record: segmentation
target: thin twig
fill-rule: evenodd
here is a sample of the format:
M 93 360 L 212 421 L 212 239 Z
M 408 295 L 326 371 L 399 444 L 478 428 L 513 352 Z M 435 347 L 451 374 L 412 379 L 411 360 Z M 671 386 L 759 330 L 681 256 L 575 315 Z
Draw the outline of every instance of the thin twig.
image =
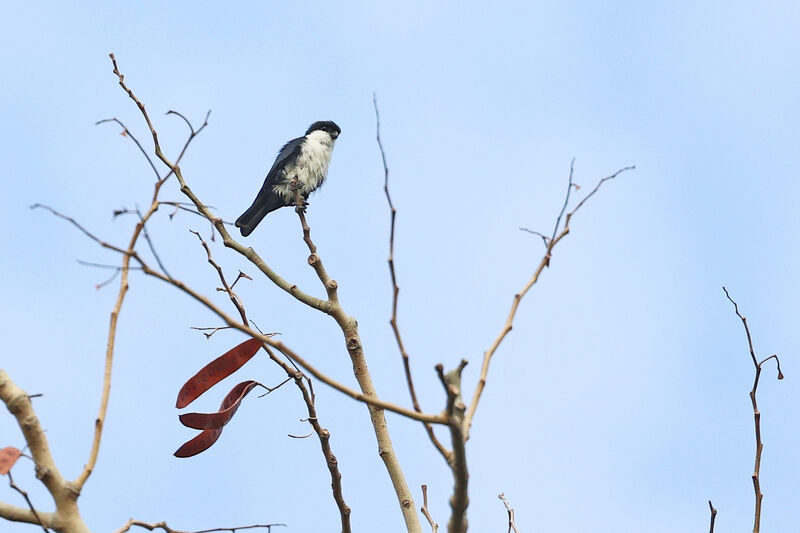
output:
M 423 497 L 423 505 L 421 509 L 422 514 L 425 516 L 431 527 L 433 533 L 438 533 L 438 525 L 433 519 L 429 511 L 428 506 L 427 489 L 427 485 L 423 484 L 421 486 Z
M 237 277 L 231 285 L 230 288 L 233 289 L 240 279 L 246 279 L 251 281 L 254 279 L 241 271 L 240 270 L 237 276 Z
M 553 241 L 555 238 L 560 226 L 561 220 L 565 212 L 569 202 L 570 196 L 574 185 L 573 181 L 575 157 L 571 158 L 568 181 L 568 185 L 563 205 L 556 220 L 552 234 L 549 240 Z
M 219 327 L 190 327 L 190 329 L 196 330 L 201 332 L 209 340 L 213 335 L 219 331 L 223 330 L 230 329 L 230 326 L 223 326 Z
M 280 523 L 273 523 L 275 524 L 254 525 L 231 527 L 221 528 L 217 528 L 198 530 L 191 533 L 209 533 L 218 532 L 229 531 L 233 533 L 240 530 L 262 528 L 267 528 L 269 533 L 271 531 L 271 527 L 287 527 L 286 524 Z
M 35 209 L 39 208 L 47 210 L 56 216 L 67 221 L 83 233 L 102 247 L 115 251 L 122 254 L 126 254 L 126 250 L 111 244 L 99 238 L 90 232 L 74 219 L 59 212 L 51 207 L 44 204 L 37 203 L 30 206 L 30 209 Z
M 93 471 L 99 453 L 99 449 L 110 396 L 111 379 L 118 318 L 124 300 L 129 287 L 128 280 L 130 260 L 142 229 L 149 218 L 155 211 L 152 205 L 145 215 L 141 217 L 136 225 L 127 248 L 123 253 L 122 264 L 120 272 L 120 286 L 114 306 L 111 312 L 109 329 L 107 337 L 107 341 L 103 380 L 99 410 L 95 423 L 95 429 L 88 461 L 85 465 L 83 470 L 74 483 L 78 492 L 79 492 Z M 159 188 L 157 184 L 155 195 L 157 195 Z
M 512 304 L 504 325 L 492 344 L 484 354 L 479 379 L 466 414 L 465 423 L 465 435 L 468 440 L 473 419 L 487 379 L 490 362 L 497 349 L 512 328 L 514 319 L 521 300 L 537 282 L 544 269 L 549 266 L 550 260 L 555 247 L 570 231 L 570 222 L 573 215 L 584 205 L 586 201 L 594 195 L 605 182 L 615 178 L 623 172 L 634 169 L 634 166 L 625 167 L 600 180 L 592 191 L 583 198 L 571 211 L 567 213 L 562 226 L 559 226 L 569 200 L 570 193 L 575 186 L 572 180 L 573 165 L 571 162 L 569 184 L 561 211 L 558 217 L 553 236 L 548 242 L 546 250 L 538 266 L 532 276 L 519 292 L 512 298 Z
M 208 263 L 214 267 L 223 286 L 223 291 L 227 293 L 232 303 L 240 314 L 243 324 L 248 324 L 245 310 L 237 294 L 232 290 L 232 286 L 229 286 L 222 269 L 213 259 L 210 248 L 205 241 L 197 231 L 191 230 L 189 231 L 197 236 L 206 252 Z
M 161 181 L 160 175 L 152 159 L 137 139 L 123 123 L 118 118 L 110 118 L 97 121 L 94 125 L 99 125 L 105 123 L 114 122 L 120 126 L 123 130 L 122 135 L 130 138 L 136 145 L 149 164 L 156 176 L 156 181 Z
M 182 159 L 189 145 L 195 137 L 201 133 L 208 125 L 208 121 L 212 110 L 208 110 L 205 116 L 203 124 L 196 130 L 194 128 L 187 118 L 178 112 L 170 110 L 165 115 L 177 115 L 185 121 L 190 130 L 190 134 L 178 156 L 175 161 L 174 165 L 166 165 L 170 167 L 170 172 L 165 176 L 165 180 L 175 171 L 174 167 L 178 166 Z M 209 208 L 213 208 L 210 205 Z
M 508 533 L 514 532 L 515 533 L 520 533 L 520 532 L 515 523 L 515 512 L 505 497 L 504 493 L 499 493 L 498 497 L 503 503 L 507 511 L 508 515 Z
M 174 207 L 174 211 L 168 214 L 168 218 L 172 220 L 178 211 L 184 211 L 203 218 L 206 219 L 206 216 L 195 209 L 187 206 L 193 205 L 193 204 L 170 201 L 158 201 L 159 206 L 166 205 Z M 117 217 L 122 215 L 137 214 L 137 210 L 123 207 L 112 211 L 112 216 Z M 231 226 L 233 223 L 225 221 L 223 223 Z M 209 209 L 216 209 L 212 206 L 208 206 Z
M 714 533 L 715 521 L 717 513 L 717 509 L 715 509 L 712 503 L 709 499 L 708 503 L 710 511 L 710 524 L 709 533 Z
M 167 277 L 171 277 L 171 276 L 163 264 L 159 255 L 156 251 L 153 243 L 149 235 L 145 221 L 144 221 L 140 211 L 137 206 L 136 212 L 142 225 L 142 232 L 149 247 L 151 252 L 156 260 L 157 263 L 161 269 Z
M 122 270 L 122 268 L 120 268 L 104 281 L 99 283 L 95 284 L 94 289 L 98 290 L 104 287 L 109 284 L 118 277 Z
M 130 519 L 127 523 L 113 533 L 126 533 L 134 526 L 140 527 L 147 530 L 152 531 L 157 529 L 161 529 L 166 533 L 200 533 L 227 532 L 235 533 L 236 531 L 259 528 L 264 528 L 271 532 L 271 528 L 280 526 L 285 527 L 287 526 L 281 523 L 269 524 L 257 524 L 245 526 L 225 527 L 208 529 L 191 531 L 177 530 L 170 527 L 164 522 L 152 523 L 148 523 L 138 520 Z
M 168 215 L 171 221 L 177 213 L 177 212 L 182 210 L 200 217 L 206 218 L 203 214 L 196 210 L 181 204 L 177 202 L 166 202 L 162 201 L 161 204 L 164 205 L 170 205 L 174 207 L 174 211 Z M 214 209 L 211 205 L 208 209 Z
M 322 427 L 319 422 L 310 380 L 299 371 L 293 369 L 274 354 L 269 348 L 265 347 L 271 359 L 281 366 L 288 376 L 292 378 L 301 393 L 307 408 L 308 416 L 307 420 L 318 437 L 323 455 L 330 474 L 333 497 L 339 511 L 342 533 L 351 533 L 350 517 L 351 509 L 344 500 L 341 481 L 341 474 L 338 464 L 338 460 L 330 447 L 330 433 L 328 429 Z M 304 379 L 309 383 L 307 387 Z
M 256 384 L 267 391 L 262 394 L 258 395 L 258 398 L 262 398 L 268 395 L 272 392 L 280 388 L 292 379 L 291 375 L 278 384 L 272 387 L 267 386 L 261 383 Z
M 46 533 L 50 531 L 36 510 L 31 501 L 26 491 L 17 486 L 13 480 L 12 474 L 9 470 L 6 474 L 9 479 L 9 486 L 16 491 L 23 497 L 27 504 L 30 510 L 36 519 L 38 523 Z
M 86 266 L 105 269 L 121 270 L 121 267 L 117 265 L 113 265 L 86 261 L 78 259 L 76 263 Z M 128 270 L 141 270 L 141 267 L 131 266 Z
M 519 230 L 522 231 L 538 236 L 542 239 L 544 245 L 546 248 L 550 239 L 550 238 L 543 234 L 543 233 L 524 227 L 520 227 Z
M 392 312 L 390 323 L 402 360 L 408 388 L 414 410 L 421 413 L 423 412 L 419 403 L 415 389 L 410 366 L 410 359 L 403 342 L 397 319 L 399 288 L 397 281 L 394 260 L 394 249 L 395 223 L 397 211 L 393 203 L 388 186 L 389 180 L 389 170 L 380 132 L 381 121 L 375 92 L 373 98 L 376 121 L 376 138 L 384 168 L 384 190 L 390 213 L 389 252 L 388 263 L 392 285 Z M 449 464 L 452 459 L 452 453 L 437 439 L 432 424 L 423 424 L 431 442 Z
M 761 516 L 763 495 L 760 488 L 760 469 L 763 446 L 760 422 L 761 415 L 758 409 L 757 400 L 756 396 L 763 364 L 771 359 L 775 359 L 778 373 L 777 378 L 782 381 L 783 375 L 780 366 L 780 362 L 777 355 L 772 355 L 759 362 L 755 354 L 752 339 L 747 320 L 740 312 L 737 304 L 731 297 L 727 289 L 723 286 L 723 290 L 727 298 L 734 306 L 735 312 L 743 324 L 746 334 L 750 354 L 755 370 L 755 375 L 753 385 L 749 394 L 751 401 L 754 417 L 756 448 L 754 470 L 752 477 L 755 499 L 754 524 L 753 533 L 759 533 Z

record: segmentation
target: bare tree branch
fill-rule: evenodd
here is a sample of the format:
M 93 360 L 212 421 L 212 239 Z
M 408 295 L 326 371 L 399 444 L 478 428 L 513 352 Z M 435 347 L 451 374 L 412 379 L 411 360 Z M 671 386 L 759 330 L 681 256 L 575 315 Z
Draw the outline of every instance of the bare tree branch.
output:
M 553 241 L 557 235 L 561 222 L 563 216 L 569 203 L 570 198 L 574 185 L 573 179 L 575 158 L 571 158 L 567 190 L 565 194 L 565 198 L 561 209 L 555 223 L 554 228 L 549 241 Z
M 438 533 L 438 525 L 433 519 L 428 509 L 427 486 L 423 484 L 421 487 L 423 496 L 423 505 L 421 509 L 422 514 L 425 516 L 431 527 L 433 533 Z
M 384 168 L 384 191 L 390 211 L 390 226 L 388 263 L 393 290 L 392 305 L 392 314 L 390 322 L 402 360 L 408 388 L 414 410 L 422 414 L 422 411 L 416 393 L 412 376 L 409 356 L 404 345 L 398 323 L 397 316 L 399 289 L 397 281 L 394 263 L 394 244 L 396 215 L 397 211 L 392 201 L 388 186 L 389 180 L 389 171 L 386 157 L 380 134 L 380 116 L 377 103 L 377 97 L 373 93 L 373 102 L 376 120 L 376 138 Z M 438 439 L 431 424 L 426 423 L 424 426 L 431 442 L 449 464 L 452 459 L 452 452 L 446 448 Z
M 763 447 L 760 422 L 761 415 L 758 409 L 756 396 L 763 364 L 772 359 L 776 360 L 777 370 L 777 379 L 782 380 L 783 376 L 778 355 L 772 355 L 760 361 L 756 357 L 747 320 L 740 312 L 737 304 L 731 297 L 724 285 L 723 290 L 727 298 L 734 306 L 735 312 L 741 321 L 745 330 L 750 354 L 755 370 L 754 383 L 749 394 L 751 401 L 754 417 L 756 448 L 754 470 L 752 476 L 755 498 L 754 525 L 753 533 L 759 533 L 763 495 L 760 488 L 760 469 Z M 712 512 L 712 517 L 716 513 Z
M 162 179 L 153 161 L 147 151 L 142 146 L 138 140 L 118 118 L 110 118 L 97 121 L 94 125 L 98 125 L 111 122 L 118 124 L 123 129 L 121 135 L 129 137 L 136 145 L 149 164 L 156 176 L 156 181 L 161 181 Z
M 710 524 L 709 533 L 714 533 L 715 521 L 717 513 L 717 509 L 715 509 L 712 503 L 709 499 L 708 503 L 710 511 Z
M 515 523 L 515 512 L 505 497 L 504 493 L 499 493 L 498 497 L 503 503 L 507 511 L 508 515 L 508 533 L 514 532 L 515 533 L 520 533 Z
M 540 232 L 524 227 L 520 227 L 519 230 L 538 236 L 542 239 L 544 246 L 547 247 L 548 243 L 550 240 L 550 238 Z
M 53 528 L 53 523 L 57 522 L 70 532 L 81 533 L 89 532 L 79 513 L 77 501 L 80 491 L 79 487 L 63 478 L 58 469 L 50 451 L 48 442 L 44 431 L 34 410 L 29 397 L 10 377 L 4 370 L 0 369 L 0 399 L 15 419 L 22 432 L 36 466 L 37 477 L 44 485 L 54 500 L 56 507 L 55 513 L 43 513 L 21 508 L 4 503 L 0 504 L 0 517 L 11 520 L 43 525 Z
M 338 464 L 338 460 L 331 449 L 330 442 L 330 433 L 328 429 L 322 427 L 319 423 L 312 386 L 310 380 L 300 372 L 293 369 L 278 359 L 273 352 L 267 348 L 270 357 L 280 365 L 288 375 L 294 379 L 296 385 L 300 390 L 307 407 L 308 416 L 307 420 L 318 437 L 323 455 L 331 477 L 332 493 L 340 515 L 342 533 L 351 533 L 350 515 L 351 509 L 344 500 L 341 481 L 341 475 Z M 309 384 L 307 388 L 304 382 L 305 378 Z
M 228 532 L 235 533 L 236 531 L 259 528 L 266 529 L 271 533 L 272 527 L 282 526 L 285 527 L 285 524 L 266 524 L 262 525 L 258 524 L 245 526 L 227 527 L 199 530 L 191 531 L 177 530 L 170 527 L 165 522 L 153 523 L 148 523 L 130 518 L 126 524 L 113 533 L 125 533 L 135 526 L 151 531 L 158 529 L 162 530 L 166 533 L 199 533 Z
M 31 512 L 34 516 L 39 524 L 45 532 L 45 533 L 49 533 L 49 528 L 45 524 L 42 518 L 39 514 L 35 508 L 28 495 L 26 491 L 17 486 L 13 479 L 12 473 L 10 471 L 6 473 L 9 479 L 9 485 L 12 489 L 16 491 L 23 497 L 27 504 Z
M 625 167 L 600 180 L 592 191 L 583 198 L 567 215 L 561 227 L 561 220 L 569 201 L 570 193 L 575 186 L 572 181 L 573 167 L 571 163 L 569 183 L 564 203 L 554 228 L 553 237 L 548 240 L 545 253 L 532 276 L 524 286 L 520 292 L 514 295 L 509 313 L 503 327 L 493 343 L 484 354 L 479 379 L 465 417 L 465 435 L 468 440 L 473 419 L 487 379 L 490 362 L 497 349 L 512 328 L 517 309 L 522 299 L 537 282 L 544 268 L 548 267 L 555 247 L 570 231 L 570 222 L 573 215 L 584 205 L 586 201 L 594 195 L 605 182 L 615 178 L 623 172 L 634 169 L 635 166 Z
M 48 525 L 52 525 L 55 517 L 55 513 L 38 511 L 35 513 L 29 508 L 20 507 L 10 504 L 4 502 L 0 502 L 0 518 L 13 522 L 26 523 L 37 525 L 43 524 Z
M 227 293 L 232 303 L 240 314 L 243 324 L 249 324 L 244 307 L 239 298 L 233 291 L 227 282 L 222 269 L 213 259 L 210 248 L 197 231 L 190 230 L 190 232 L 197 236 L 206 252 L 207 256 L 207 260 L 216 270 L 223 286 L 223 291 Z
M 230 326 L 222 326 L 218 327 L 191 327 L 189 328 L 202 332 L 206 339 L 210 339 L 214 334 L 222 330 L 231 329 Z
M 167 277 L 171 277 L 169 273 L 163 264 L 159 255 L 156 251 L 153 243 L 147 230 L 146 222 L 143 218 L 137 206 L 136 211 L 142 225 L 142 232 L 146 242 L 147 242 L 149 248 L 157 263 L 161 269 Z

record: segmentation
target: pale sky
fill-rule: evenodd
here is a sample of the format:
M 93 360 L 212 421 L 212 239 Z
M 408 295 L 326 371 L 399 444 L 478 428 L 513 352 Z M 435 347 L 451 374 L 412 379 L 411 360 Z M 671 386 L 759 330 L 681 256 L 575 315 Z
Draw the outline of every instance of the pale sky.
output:
M 504 531 L 508 523 L 498 492 L 507 494 L 522 531 L 703 531 L 708 529 L 708 498 L 718 507 L 717 531 L 752 530 L 753 421 L 748 395 L 754 375 L 743 330 L 720 286 L 725 284 L 748 317 L 759 356 L 779 353 L 786 379 L 778 383 L 773 366 L 765 365 L 759 396 L 764 446 L 762 531 L 800 532 L 800 374 L 797 318 L 800 314 L 798 186 L 800 117 L 800 5 L 795 2 L 568 2 L 384 3 L 54 2 L 7 4 L 0 25 L 0 158 L 4 161 L 2 207 L 7 223 L 0 237 L 0 332 L 6 342 L 0 364 L 27 392 L 44 394 L 34 401 L 62 474 L 74 479 L 87 459 L 100 391 L 107 325 L 118 284 L 95 290 L 108 273 L 76 262 L 115 263 L 119 261 L 62 221 L 27 206 L 42 202 L 73 216 L 107 241 L 126 243 L 135 219 L 111 217 L 113 209 L 147 204 L 153 175 L 134 145 L 112 125 L 93 126 L 97 120 L 117 116 L 149 147 L 141 115 L 116 83 L 107 54 L 114 51 L 127 81 L 151 112 L 166 149 L 173 155 L 185 138 L 184 124 L 163 113 L 175 108 L 199 125 L 210 108 L 210 124 L 186 154 L 182 170 L 192 189 L 229 221 L 249 206 L 280 146 L 318 120 L 335 120 L 341 127 L 326 186 L 311 199 L 308 222 L 346 310 L 357 319 L 380 397 L 409 406 L 400 360 L 389 328 L 388 219 L 371 97 L 377 92 L 397 218 L 396 252 L 401 323 L 424 410 L 438 413 L 445 401 L 432 367 L 468 359 L 466 390 L 472 391 L 483 354 L 502 326 L 513 295 L 528 279 L 544 251 L 540 240 L 517 228 L 550 231 L 561 204 L 572 157 L 581 196 L 601 178 L 628 164 L 638 168 L 607 184 L 575 218 L 548 269 L 521 305 L 514 328 L 495 357 L 468 446 L 471 531 Z M 172 452 L 195 433 L 179 425 L 174 403 L 180 384 L 208 361 L 244 339 L 239 333 L 219 333 L 208 341 L 190 327 L 218 325 L 208 313 L 171 288 L 133 272 L 120 323 L 110 410 L 97 468 L 80 498 L 82 514 L 94 532 L 113 531 L 131 517 L 187 530 L 271 522 L 287 523 L 286 532 L 339 531 L 339 520 L 317 440 L 286 437 L 310 432 L 296 388 L 286 387 L 263 399 L 249 396 L 214 448 L 193 459 L 175 459 Z M 319 417 L 339 461 L 355 531 L 401 531 L 402 522 L 364 407 L 317 383 Z M 331 320 L 290 299 L 217 241 L 211 250 L 232 277 L 240 268 L 256 279 L 238 288 L 252 318 L 336 378 L 355 387 L 340 332 Z M 418 506 L 427 483 L 432 514 L 445 529 L 452 479 L 419 425 L 390 414 L 387 422 Z M 190 228 L 208 234 L 208 225 L 190 214 L 169 220 L 165 209 L 149 230 L 169 271 L 231 310 Z M 296 216 L 287 208 L 269 216 L 247 240 L 276 270 L 309 292 L 324 295 L 307 261 Z M 273 385 L 282 379 L 280 371 L 260 356 L 191 406 L 212 411 L 233 383 L 251 378 Z M 26 460 L 14 467 L 15 479 L 44 511 L 53 508 Z M 15 421 L 0 416 L 0 447 L 24 445 Z M 0 500 L 24 506 L 19 496 L 0 482 Z M 169 182 L 163 199 L 183 200 L 174 182 Z M 2 523 L 3 532 L 33 531 L 33 527 Z

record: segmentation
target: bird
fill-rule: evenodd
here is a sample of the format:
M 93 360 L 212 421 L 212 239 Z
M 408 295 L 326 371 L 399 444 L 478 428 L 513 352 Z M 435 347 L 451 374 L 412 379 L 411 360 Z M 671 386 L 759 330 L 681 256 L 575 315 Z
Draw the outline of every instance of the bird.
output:
M 285 206 L 295 205 L 295 189 L 299 192 L 305 202 L 310 194 L 320 187 L 326 178 L 335 142 L 341 132 L 340 128 L 334 121 L 316 121 L 308 129 L 305 135 L 291 140 L 282 147 L 269 171 L 261 188 L 252 204 L 235 222 L 235 226 L 239 227 L 243 237 L 247 237 L 268 213 Z

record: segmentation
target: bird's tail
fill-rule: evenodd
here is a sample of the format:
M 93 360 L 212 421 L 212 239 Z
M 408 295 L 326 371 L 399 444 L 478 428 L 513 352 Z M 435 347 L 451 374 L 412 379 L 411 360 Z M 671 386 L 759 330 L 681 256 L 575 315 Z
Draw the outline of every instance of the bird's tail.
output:
M 235 226 L 240 228 L 242 236 L 246 237 L 250 234 L 266 215 L 282 206 L 281 204 L 275 204 L 271 202 L 260 202 L 256 201 L 253 205 L 244 212 L 235 222 Z

